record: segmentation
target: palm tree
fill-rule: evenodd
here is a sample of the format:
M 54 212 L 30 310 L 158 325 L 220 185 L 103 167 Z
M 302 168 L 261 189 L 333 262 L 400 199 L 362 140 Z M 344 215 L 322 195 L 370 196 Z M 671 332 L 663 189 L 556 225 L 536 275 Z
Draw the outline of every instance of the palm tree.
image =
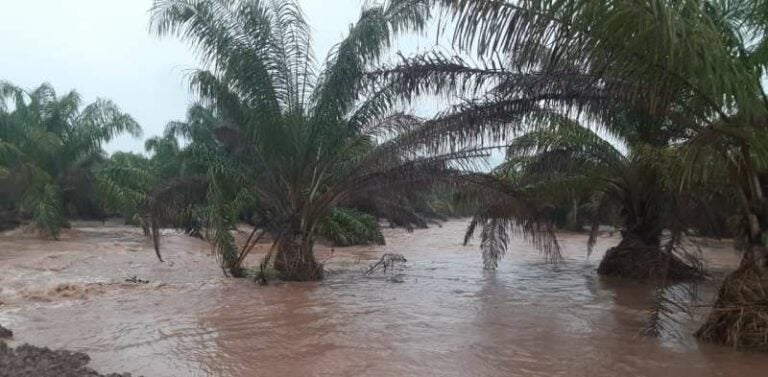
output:
M 485 155 L 482 151 L 470 151 L 430 148 L 421 119 L 393 110 L 395 104 L 378 96 L 362 98 L 361 83 L 365 70 L 378 60 L 398 32 L 424 27 L 428 14 L 425 1 L 416 0 L 366 8 L 343 41 L 339 43 L 317 73 L 312 55 L 309 29 L 298 6 L 293 1 L 207 1 L 157 0 L 153 9 L 152 27 L 159 35 L 179 35 L 196 49 L 207 67 L 191 74 L 191 85 L 214 109 L 219 122 L 215 131 L 217 143 L 205 149 L 207 197 L 207 232 L 225 268 L 235 276 L 243 275 L 242 261 L 260 237 L 252 233 L 244 245 L 236 247 L 231 231 L 242 212 L 251 212 L 259 229 L 273 235 L 274 266 L 286 280 L 311 280 L 323 278 L 323 267 L 314 258 L 313 245 L 328 216 L 336 217 L 354 203 L 367 202 L 394 215 L 409 212 L 403 205 L 405 194 L 413 189 L 438 185 L 451 186 L 475 177 L 476 159 Z M 173 212 L 164 199 L 153 200 L 154 212 Z
M 93 199 L 99 196 L 94 169 L 106 157 L 101 145 L 123 132 L 139 137 L 142 129 L 131 117 L 121 112 L 115 104 L 106 100 L 100 100 L 81 108 L 82 101 L 79 95 L 73 91 L 59 97 L 50 85 L 45 84 L 31 91 L 26 91 L 6 82 L 0 82 L 0 190 L 2 194 L 4 209 L 22 217 L 30 217 L 41 231 L 56 239 L 61 226 L 66 225 L 66 216 L 96 214 L 101 210 Z
M 673 181 L 673 175 L 679 171 L 680 149 L 656 139 L 661 145 L 650 145 L 646 135 L 636 133 L 637 127 L 613 127 L 617 133 L 600 132 L 571 119 L 562 118 L 556 124 L 540 129 L 533 129 L 518 136 L 507 148 L 507 160 L 495 170 L 535 200 L 546 203 L 553 209 L 569 204 L 573 197 L 585 197 L 587 202 L 580 208 L 592 225 L 588 248 L 589 253 L 595 240 L 600 223 L 611 217 L 620 217 L 622 241 L 607 251 L 597 272 L 604 275 L 645 279 L 649 278 L 690 279 L 701 275 L 698 260 L 681 245 L 682 238 L 694 224 L 685 217 L 696 217 L 700 194 L 680 193 Z M 495 266 L 503 251 L 483 249 L 485 266 Z M 482 213 L 479 219 L 481 225 L 492 220 Z M 516 217 L 517 213 L 507 213 L 505 217 Z M 497 244 L 484 239 L 483 244 L 493 245 Z M 658 130 L 649 134 L 659 136 L 662 132 Z M 629 148 L 624 153 L 617 145 Z M 662 235 L 665 229 L 671 230 L 670 234 Z M 483 236 L 492 236 L 497 233 L 491 232 Z M 647 124 L 645 128 L 652 128 L 654 124 Z M 704 221 L 695 225 L 702 226 Z
M 607 120 L 616 107 L 626 108 L 682 127 L 687 130 L 681 141 L 687 141 L 688 165 L 679 186 L 684 189 L 703 183 L 711 169 L 725 168 L 739 204 L 739 236 L 745 246 L 741 266 L 725 282 L 709 318 L 697 334 L 702 339 L 753 348 L 765 348 L 768 330 L 767 292 L 760 288 L 768 282 L 768 203 L 765 195 L 766 177 L 765 120 L 768 107 L 762 78 L 768 65 L 768 4 L 763 1 L 686 0 L 682 1 L 632 0 L 560 0 L 532 1 L 436 0 L 455 25 L 453 40 L 457 46 L 487 57 L 491 54 L 510 56 L 515 70 L 477 69 L 460 64 L 418 64 L 394 74 L 408 77 L 405 88 L 466 90 L 516 75 L 508 89 L 519 108 L 524 104 L 535 110 L 544 104 L 561 111 L 571 109 L 598 118 L 605 125 L 616 124 Z M 484 122 L 476 122 L 472 127 L 485 126 L 501 117 L 494 109 L 481 104 L 473 114 Z M 425 84 L 427 76 L 433 84 Z

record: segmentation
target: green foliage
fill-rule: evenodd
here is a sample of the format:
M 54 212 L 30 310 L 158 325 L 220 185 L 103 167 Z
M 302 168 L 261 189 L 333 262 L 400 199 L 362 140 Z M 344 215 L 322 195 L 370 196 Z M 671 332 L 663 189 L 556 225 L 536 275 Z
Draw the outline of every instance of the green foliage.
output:
M 743 130 L 745 122 L 758 126 L 766 111 L 760 75 L 764 73 L 764 55 L 765 7 L 754 2 L 690 0 L 682 1 L 520 1 L 434 0 L 453 25 L 454 47 L 477 54 L 475 62 L 434 52 L 403 59 L 399 63 L 372 71 L 367 77 L 375 88 L 387 88 L 398 99 L 409 101 L 416 95 L 434 94 L 463 100 L 431 122 L 443 139 L 460 146 L 478 143 L 513 144 L 509 160 L 499 173 L 515 181 L 517 199 L 508 205 L 492 199 L 487 212 L 507 217 L 515 227 L 549 230 L 549 225 L 533 226 L 537 220 L 552 222 L 552 209 L 568 206 L 598 218 L 597 213 L 621 210 L 627 231 L 658 235 L 665 226 L 676 232 L 688 225 L 678 214 L 705 214 L 706 200 L 722 193 L 725 162 L 695 161 L 694 156 L 732 156 L 740 141 L 750 143 L 749 158 L 759 165 L 762 147 L 756 132 Z M 601 140 L 591 129 L 623 142 L 630 152 L 623 154 L 611 145 L 616 140 Z M 574 119 L 590 127 L 568 127 L 564 119 Z M 705 182 L 714 190 L 699 193 Z M 719 144 L 706 151 L 702 148 L 705 143 Z M 485 214 L 476 225 L 495 217 Z M 554 251 L 552 241 L 542 243 Z M 519 200 L 530 200 L 529 205 L 520 205 Z M 531 233 L 530 240 L 544 241 Z M 757 196 L 762 189 L 750 188 Z M 743 166 L 732 170 L 744 172 Z
M 332 209 L 330 214 L 319 222 L 317 228 L 317 234 L 322 237 L 330 241 L 336 246 L 344 246 L 374 244 L 383 245 L 385 241 L 379 226 L 378 221 L 374 216 L 349 208 L 336 207 Z
M 407 59 L 400 64 L 371 74 L 377 85 L 405 93 L 406 100 L 414 93 L 446 93 L 468 99 L 447 114 L 443 129 L 461 141 L 489 136 L 497 140 L 534 126 L 553 113 L 585 121 L 623 135 L 632 145 L 626 177 L 641 183 L 636 187 L 613 185 L 641 200 L 625 201 L 626 219 L 654 208 L 670 213 L 669 205 L 684 209 L 699 189 L 712 184 L 715 188 L 702 196 L 706 200 L 724 196 L 735 204 L 737 236 L 746 247 L 741 267 L 731 278 L 747 277 L 738 292 L 755 292 L 766 273 L 767 252 L 762 243 L 768 231 L 766 124 L 768 101 L 764 85 L 768 58 L 768 7 L 765 1 L 737 0 L 640 0 L 550 0 L 494 1 L 472 0 L 433 0 L 455 26 L 453 37 L 455 47 L 476 53 L 482 64 L 474 67 L 457 58 L 430 55 Z M 739 346 L 741 337 L 755 341 L 754 347 L 765 347 L 765 311 L 752 312 L 748 324 L 743 313 L 758 303 L 732 298 L 725 286 L 706 326 L 698 332 L 701 337 Z M 646 199 L 678 191 L 660 204 Z M 642 143 L 621 132 L 629 124 Z M 686 223 L 674 220 L 670 226 L 673 233 Z M 623 123 L 627 113 L 644 121 Z M 724 182 L 734 191 L 731 195 L 722 195 Z M 659 163 L 670 168 L 660 176 Z M 663 184 L 647 184 L 656 177 Z
M 157 0 L 153 9 L 152 29 L 160 35 L 175 35 L 188 42 L 200 56 L 205 67 L 191 74 L 190 86 L 205 103 L 211 104 L 216 118 L 215 143 L 192 142 L 187 149 L 206 171 L 209 213 L 207 232 L 224 266 L 234 274 L 240 274 L 240 264 L 251 247 L 247 242 L 237 254 L 230 232 L 240 213 L 249 213 L 256 224 L 274 235 L 279 254 L 275 260 L 276 266 L 285 266 L 291 252 L 307 266 L 315 266 L 310 247 L 321 228 L 333 234 L 340 241 L 352 242 L 352 238 L 377 240 L 369 224 L 374 220 L 353 214 L 345 209 L 364 202 L 384 217 L 412 218 L 416 216 L 403 198 L 413 190 L 441 185 L 454 186 L 466 178 L 484 153 L 472 151 L 429 148 L 434 137 L 421 119 L 396 111 L 394 102 L 385 102 L 376 94 L 366 95 L 363 79 L 366 71 L 376 64 L 398 33 L 423 27 L 429 15 L 428 0 L 401 1 L 366 7 L 345 38 L 332 51 L 318 72 L 311 51 L 309 28 L 297 4 L 292 1 L 211 1 Z M 352 236 L 352 229 L 359 229 L 363 234 Z
M 23 212 L 30 214 L 33 220 L 41 230 L 45 232 L 54 239 L 58 237 L 60 227 L 66 223 L 62 212 L 62 208 L 60 200 L 61 194 L 57 186 L 50 184 L 45 184 L 27 190 L 22 200 L 20 208 Z
M 151 168 L 150 162 L 146 157 L 131 153 L 118 152 L 114 154 L 97 169 L 96 182 L 100 194 L 102 208 L 108 213 L 121 215 L 129 222 L 139 225 L 144 225 L 140 211 L 140 206 L 144 203 L 149 190 L 157 180 L 155 173 Z
M 126 133 L 136 136 L 141 135 L 141 128 L 131 117 L 121 112 L 116 105 L 109 101 L 101 99 L 83 107 L 79 95 L 73 91 L 59 97 L 47 83 L 29 92 L 5 82 L 0 82 L 0 172 L 0 204 L 4 210 L 14 212 L 22 217 L 31 219 L 42 231 L 55 238 L 69 216 L 93 216 L 101 214 L 99 200 L 102 187 L 96 173 L 97 168 L 103 163 L 105 154 L 101 146 L 119 134 Z

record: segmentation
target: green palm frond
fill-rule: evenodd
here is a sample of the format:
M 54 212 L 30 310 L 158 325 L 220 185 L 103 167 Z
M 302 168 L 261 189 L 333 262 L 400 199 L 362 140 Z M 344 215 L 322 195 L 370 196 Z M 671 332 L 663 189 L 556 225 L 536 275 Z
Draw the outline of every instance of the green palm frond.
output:
M 349 208 L 336 207 L 332 210 L 330 215 L 318 223 L 317 230 L 318 235 L 330 241 L 336 246 L 343 246 L 373 244 L 377 244 L 381 245 L 385 243 L 384 238 L 380 230 L 378 222 L 374 216 Z
M 202 143 L 215 142 L 214 130 L 219 124 L 219 120 L 211 109 L 200 104 L 193 104 L 187 111 L 186 121 L 172 121 L 167 124 L 164 133 L 165 137 L 181 138 L 187 141 L 197 143 Z
M 319 84 L 314 97 L 315 118 L 322 122 L 331 122 L 340 121 L 352 108 L 360 98 L 361 90 L 361 81 L 372 63 L 376 63 L 392 43 L 397 34 L 411 30 L 423 30 L 430 17 L 429 1 L 421 0 L 405 0 L 403 1 L 391 1 L 382 6 L 374 6 L 364 9 L 357 23 L 351 27 L 348 35 L 331 53 L 327 59 L 325 68 L 320 76 Z
M 24 196 L 21 200 L 21 210 L 30 213 L 33 220 L 38 228 L 54 239 L 58 237 L 60 228 L 65 222 L 61 200 L 61 193 L 56 185 L 48 184 L 37 187 L 26 190 Z
M 666 97 L 674 85 L 692 91 L 715 111 L 734 103 L 755 105 L 754 94 L 758 91 L 753 73 L 731 57 L 731 47 L 722 36 L 721 22 L 723 14 L 701 12 L 709 2 L 704 0 L 690 0 L 672 3 L 653 1 L 621 1 L 608 3 L 601 1 L 583 1 L 575 2 L 562 0 L 509 2 L 501 1 L 438 0 L 456 24 L 454 40 L 460 47 L 475 49 L 480 55 L 493 51 L 515 54 L 519 62 L 541 61 L 542 52 L 540 41 L 548 41 L 549 51 L 545 59 L 550 66 L 576 61 L 590 64 L 590 70 L 617 78 L 641 79 L 651 84 L 644 95 L 652 102 Z M 706 51 L 707 58 L 690 61 L 689 57 Z
M 121 214 L 126 220 L 135 222 L 140 216 L 140 209 L 146 198 L 148 190 L 155 184 L 156 178 L 151 170 L 150 162 L 142 156 L 128 153 L 116 153 L 101 167 L 99 168 L 95 177 L 97 190 L 103 208 L 109 213 Z

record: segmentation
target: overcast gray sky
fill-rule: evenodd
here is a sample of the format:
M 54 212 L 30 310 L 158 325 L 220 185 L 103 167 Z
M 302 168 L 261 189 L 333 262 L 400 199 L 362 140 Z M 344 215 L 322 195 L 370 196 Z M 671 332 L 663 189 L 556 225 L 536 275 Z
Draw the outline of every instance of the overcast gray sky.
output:
M 75 88 L 88 103 L 99 97 L 111 99 L 143 125 L 144 139 L 161 133 L 167 121 L 183 118 L 188 105 L 193 99 L 187 89 L 185 75 L 187 70 L 198 66 L 195 57 L 184 43 L 171 38 L 161 39 L 148 33 L 150 0 L 4 0 L 0 30 L 0 80 L 6 80 L 25 88 L 35 87 L 44 82 L 50 83 L 61 94 Z M 349 27 L 359 15 L 364 0 L 299 0 L 313 30 L 316 56 L 322 61 L 332 46 L 342 39 Z M 105 147 L 110 152 L 121 150 L 143 151 L 143 141 L 122 136 Z M 411 51 L 435 43 L 428 38 L 408 37 L 396 46 L 396 50 Z

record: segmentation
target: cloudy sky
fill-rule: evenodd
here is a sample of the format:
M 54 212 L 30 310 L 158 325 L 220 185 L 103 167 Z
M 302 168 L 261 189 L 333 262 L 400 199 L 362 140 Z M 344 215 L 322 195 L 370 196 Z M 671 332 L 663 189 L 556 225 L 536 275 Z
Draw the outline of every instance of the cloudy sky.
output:
M 144 138 L 162 133 L 165 123 L 170 120 L 182 119 L 192 98 L 186 87 L 185 72 L 197 66 L 196 59 L 184 43 L 171 39 L 161 39 L 148 33 L 150 0 L 5 0 L 3 6 L 3 19 L 0 23 L 0 80 L 6 80 L 25 88 L 32 88 L 44 82 L 51 83 L 60 94 L 75 88 L 88 103 L 98 97 L 109 98 L 140 122 L 144 130 Z M 363 0 L 300 0 L 314 34 L 316 56 L 324 58 L 333 45 L 339 41 L 359 15 Z M 409 52 L 430 47 L 435 43 L 433 38 L 408 37 L 397 45 L 395 49 Z M 121 150 L 143 151 L 143 140 L 123 137 L 109 144 L 106 149 L 111 152 Z

